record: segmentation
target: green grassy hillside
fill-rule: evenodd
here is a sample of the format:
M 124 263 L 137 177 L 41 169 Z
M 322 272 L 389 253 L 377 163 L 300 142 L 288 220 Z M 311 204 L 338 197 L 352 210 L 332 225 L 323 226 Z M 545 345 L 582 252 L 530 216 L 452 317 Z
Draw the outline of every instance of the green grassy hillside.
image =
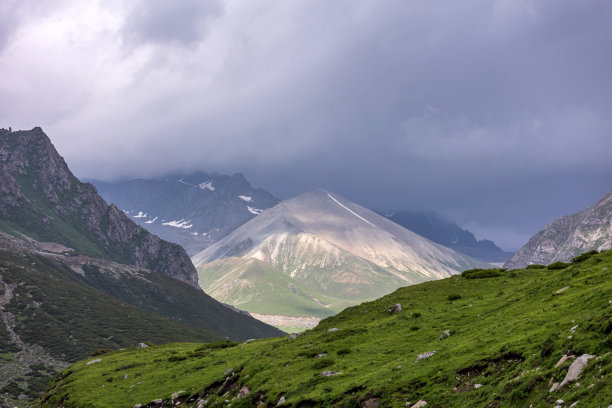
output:
M 268 315 L 273 314 L 295 316 L 306 316 L 327 317 L 341 310 L 341 308 L 327 308 L 323 302 L 331 301 L 327 297 L 320 295 L 320 299 L 311 296 L 309 291 L 302 289 L 299 284 L 274 266 L 256 259 L 224 258 L 197 268 L 198 272 L 199 283 L 210 296 L 223 301 L 243 310 Z
M 95 289 L 87 284 L 84 278 L 76 274 L 67 265 L 41 255 L 0 250 L 0 368 L 0 406 L 24 406 L 32 399 L 38 397 L 54 374 L 72 362 L 79 360 L 99 349 L 115 349 L 134 345 L 140 342 L 197 341 L 212 341 L 222 338 L 218 335 L 132 306 Z
M 568 405 L 578 400 L 578 407 L 608 406 L 612 398 L 612 383 L 609 378 L 612 368 L 612 251 L 579 258 L 572 264 L 507 271 L 473 271 L 446 279 L 403 288 L 378 300 L 350 308 L 321 322 L 318 327 L 292 339 L 287 337 L 246 343 L 170 344 L 144 349 L 121 350 L 99 356 L 101 361 L 87 365 L 91 358 L 75 364 L 58 376 L 36 407 L 132 407 L 137 404 L 156 406 L 169 405 L 172 393 L 184 391 L 174 398 L 185 406 L 278 406 L 308 407 L 323 406 L 352 407 L 366 406 L 403 407 L 423 399 L 430 407 L 550 407 L 560 398 Z M 556 365 L 563 355 L 580 356 L 584 354 L 593 355 L 578 380 L 553 393 L 548 392 L 552 385 L 563 380 L 573 359 Z M 388 314 L 387 309 L 398 302 L 403 306 L 400 312 Z M 432 356 L 417 361 L 420 354 L 436 351 Z M 450 337 L 439 339 L 449 329 Z

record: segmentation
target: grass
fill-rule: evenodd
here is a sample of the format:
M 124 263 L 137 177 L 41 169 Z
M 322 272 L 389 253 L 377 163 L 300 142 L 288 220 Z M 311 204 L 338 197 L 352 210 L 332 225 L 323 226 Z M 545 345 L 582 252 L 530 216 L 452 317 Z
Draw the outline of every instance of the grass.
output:
M 196 406 L 197 399 L 206 400 L 208 406 L 275 406 L 283 395 L 287 402 L 281 406 L 306 407 L 324 406 L 359 407 L 366 399 L 379 398 L 383 407 L 404 407 L 406 403 L 425 399 L 428 407 L 548 407 L 561 398 L 568 404 L 579 400 L 579 406 L 607 406 L 612 399 L 612 386 L 608 377 L 612 371 L 612 280 L 612 251 L 592 255 L 562 269 L 531 269 L 504 271 L 474 280 L 459 276 L 400 289 L 380 299 L 349 308 L 294 339 L 282 338 L 219 346 L 193 343 L 169 344 L 142 349 L 121 350 L 102 355 L 100 362 L 87 365 L 88 359 L 75 364 L 55 378 L 36 407 L 131 407 L 160 398 L 168 401 L 173 392 L 186 391 L 182 406 Z M 555 367 L 558 360 L 567 353 L 578 355 L 587 353 L 597 356 L 588 363 L 578 383 L 554 393 L 549 393 L 551 383 L 562 380 L 572 360 Z M 251 392 L 245 399 L 235 398 L 241 386 L 248 386 Z M 395 303 L 403 304 L 402 312 L 387 315 L 386 310 Z M 417 355 L 435 350 L 435 355 L 417 362 Z M 323 370 L 339 372 L 336 376 L 320 376 Z M 441 341 L 439 335 L 449 329 L 453 334 Z

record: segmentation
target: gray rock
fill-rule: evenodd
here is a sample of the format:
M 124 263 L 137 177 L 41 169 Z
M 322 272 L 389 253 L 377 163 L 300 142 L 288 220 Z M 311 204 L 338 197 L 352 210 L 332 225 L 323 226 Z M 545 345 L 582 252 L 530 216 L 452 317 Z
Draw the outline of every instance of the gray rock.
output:
M 160 405 L 164 402 L 163 401 L 162 399 L 154 399 L 156 400 L 152 400 L 151 403 L 152 404 Z
M 137 404 L 132 407 L 134 408 L 142 408 L 142 404 Z
M 576 401 L 570 405 L 569 408 L 575 408 L 577 405 L 579 401 Z
M 223 375 L 226 375 L 230 373 L 231 371 L 232 373 L 233 368 L 228 368 L 224 371 Z
M 554 367 L 556 368 L 560 366 L 564 363 L 569 359 L 574 359 L 577 357 L 574 355 L 563 355 L 560 360 L 556 363 Z
M 171 394 L 171 399 L 174 400 L 178 398 L 184 394 L 186 394 L 186 391 L 182 390 L 180 391 L 178 391 Z
M 286 401 L 285 396 L 281 396 L 276 406 L 279 406 L 285 403 Z
M 102 361 L 102 359 L 100 358 L 96 359 L 95 359 L 88 362 L 85 364 L 88 365 L 98 363 Z
M 326 331 L 328 332 L 335 332 L 339 330 L 338 328 L 331 328 Z
M 590 207 L 571 216 L 564 216 L 555 220 L 535 235 L 529 239 L 528 243 L 513 255 L 503 266 L 508 269 L 524 268 L 531 263 L 542 264 L 546 265 L 558 261 L 570 261 L 576 254 L 594 250 L 600 251 L 612 248 L 612 235 L 608 232 L 612 221 L 612 191 L 609 191 L 602 199 Z
M 399 304 L 395 304 L 386 310 L 386 313 L 389 314 L 394 314 L 400 312 L 402 309 L 402 305 L 398 303 Z
M 381 404 L 381 402 L 379 398 L 371 398 L 361 403 L 361 408 L 380 408 Z
M 444 331 L 441 335 L 440 334 L 439 340 L 442 340 L 450 336 L 451 336 L 451 331 L 449 330 Z
M 294 340 L 298 338 L 297 337 L 301 334 L 299 333 L 293 333 L 288 336 L 288 337 L 290 340 Z
M 321 376 L 333 376 L 341 374 L 340 372 L 326 370 L 321 373 Z
M 577 380 L 580 376 L 589 359 L 596 357 L 592 355 L 584 354 L 577 358 L 571 365 L 568 370 L 568 372 L 558 388 L 561 389 L 569 383 Z
M 556 383 L 553 383 L 551 389 L 550 388 L 549 393 L 551 393 L 555 391 L 559 387 L 559 383 L 558 382 L 554 382 Z
M 555 403 L 559 405 L 563 405 L 565 402 L 564 400 L 560 399 L 558 399 Z
M 256 341 L 255 340 L 257 339 L 248 339 L 243 343 L 246 344 Z
M 147 348 L 150 346 L 142 342 L 140 343 L 138 343 L 136 347 L 137 348 Z
M 483 386 L 482 384 L 476 384 L 475 383 L 474 388 L 477 389 Z
M 437 351 L 430 351 L 418 355 L 415 361 L 416 362 L 417 362 L 424 359 L 432 357 L 436 352 Z
M 328 353 L 322 353 L 315 355 L 314 358 L 320 358 L 328 356 Z
M 240 390 L 236 398 L 243 399 L 250 394 L 250 390 L 247 386 L 243 386 Z
M 426 406 L 427 402 L 424 400 L 420 400 L 411 407 L 412 408 L 422 408 L 422 407 Z

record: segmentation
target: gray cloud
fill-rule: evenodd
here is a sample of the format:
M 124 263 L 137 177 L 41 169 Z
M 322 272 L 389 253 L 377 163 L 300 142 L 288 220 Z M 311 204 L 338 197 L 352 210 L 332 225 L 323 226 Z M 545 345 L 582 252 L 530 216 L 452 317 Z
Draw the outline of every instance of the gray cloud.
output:
M 150 176 L 178 170 L 244 171 L 248 178 L 283 198 L 321 186 L 376 209 L 426 208 L 440 211 L 515 250 L 527 237 L 555 217 L 584 208 L 610 189 L 612 139 L 609 113 L 612 106 L 612 56 L 607 50 L 611 32 L 612 4 L 607 1 L 531 0 L 396 1 L 280 2 L 275 1 L 210 3 L 145 1 L 133 5 L 119 1 L 69 4 L 20 20 L 0 57 L 0 123 L 23 128 L 42 125 L 75 171 L 83 177 L 112 178 Z
M 141 43 L 183 43 L 187 45 L 199 42 L 203 36 L 210 20 L 218 16 L 222 11 L 222 4 L 215 0 L 208 1 L 186 0 L 170 2 L 163 0 L 141 0 L 134 3 L 128 13 L 123 26 L 123 34 L 130 41 Z

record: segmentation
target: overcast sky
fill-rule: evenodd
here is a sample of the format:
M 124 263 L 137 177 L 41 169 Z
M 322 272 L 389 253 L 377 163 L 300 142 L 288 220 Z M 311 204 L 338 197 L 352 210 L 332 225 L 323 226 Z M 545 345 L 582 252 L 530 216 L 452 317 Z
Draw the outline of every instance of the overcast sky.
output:
M 27 129 L 41 125 L 78 177 L 108 180 L 155 176 L 170 172 L 200 170 L 227 173 L 243 172 L 250 181 L 283 199 L 320 186 L 373 209 L 433 209 L 453 218 L 481 238 L 491 238 L 506 250 L 517 250 L 534 232 L 561 215 L 573 213 L 595 202 L 612 187 L 612 2 L 608 0 L 426 0 L 344 1 L 212 0 L 71 1 L 3 0 L 0 4 L 0 126 Z

